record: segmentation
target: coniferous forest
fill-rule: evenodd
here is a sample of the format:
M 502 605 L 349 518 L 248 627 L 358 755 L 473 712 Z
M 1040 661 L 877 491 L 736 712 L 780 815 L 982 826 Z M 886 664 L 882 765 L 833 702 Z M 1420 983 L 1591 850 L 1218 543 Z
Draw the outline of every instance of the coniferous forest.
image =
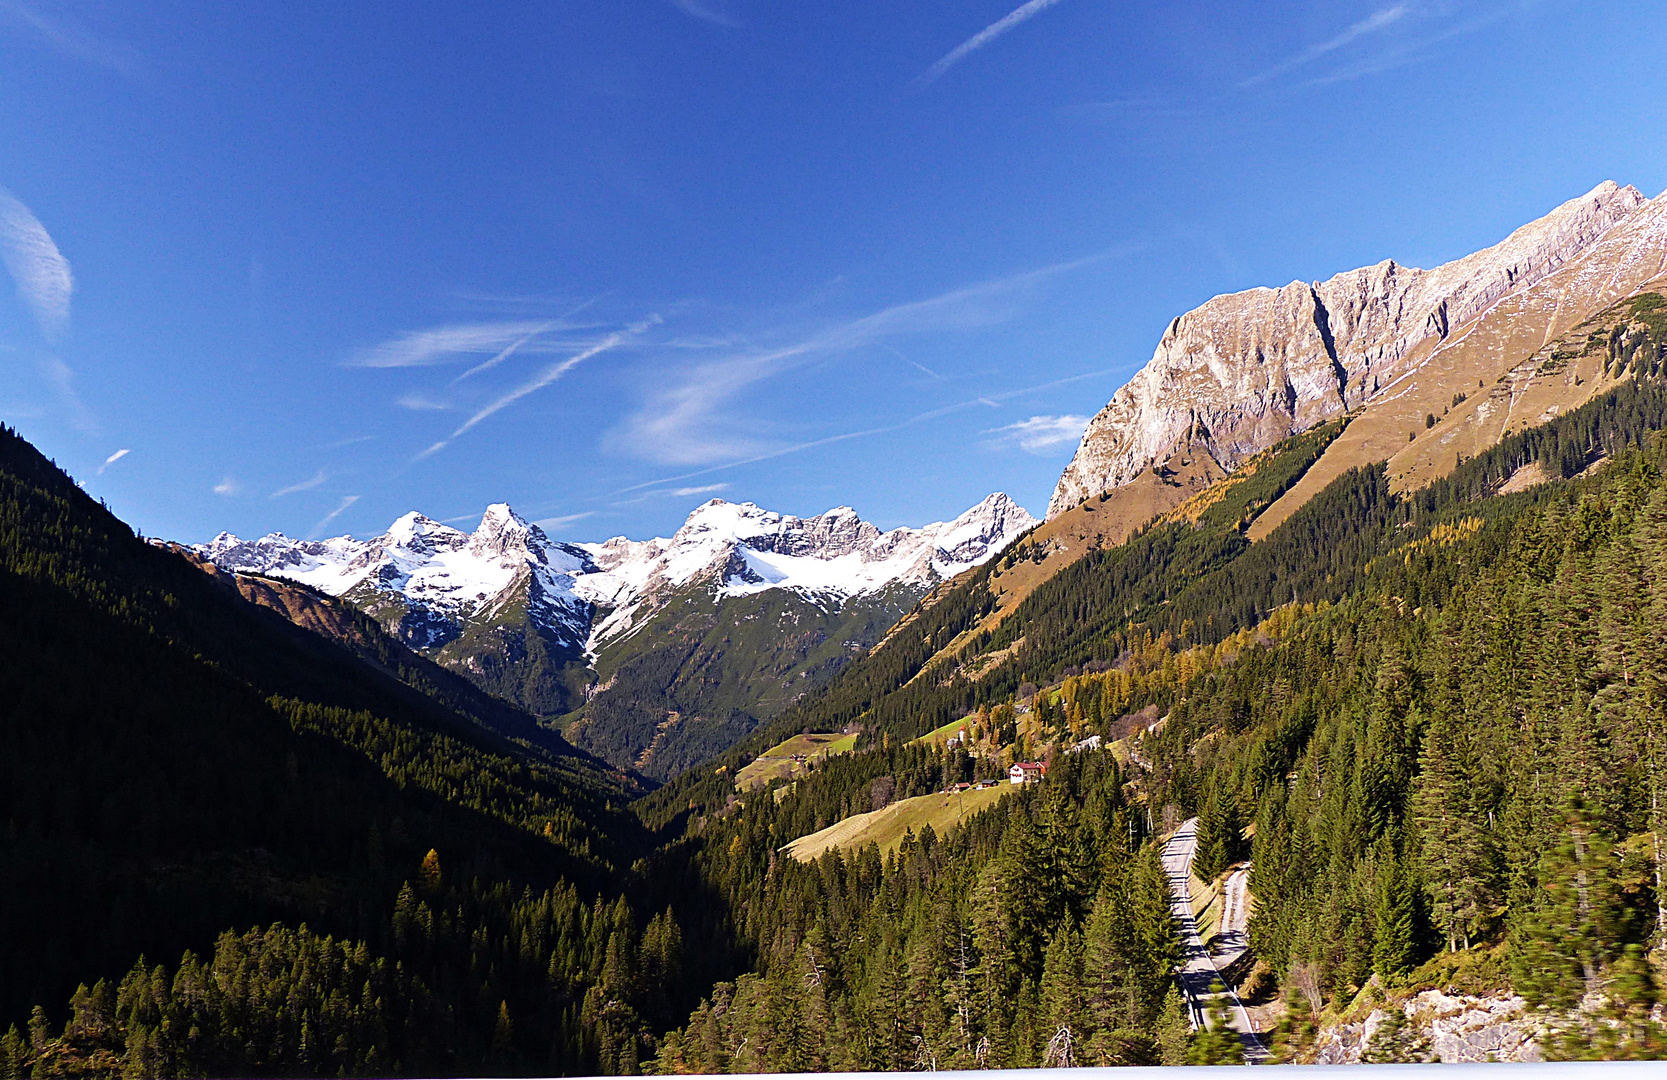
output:
M 517 710 L 388 645 L 380 664 L 299 628 L 129 530 L 11 430 L 0 435 L 0 923 L 0 1077 L 647 1073 L 966 1068 L 1238 1061 L 1238 1043 L 1193 1027 L 1174 969 L 1182 954 L 1160 845 L 1184 819 L 1198 819 L 1194 875 L 1206 884 L 1249 861 L 1251 967 L 1224 975 L 1266 1012 L 1274 1056 L 1309 1061 L 1324 1027 L 1419 990 L 1519 996 L 1549 1019 L 1542 1047 L 1549 1056 L 1651 1057 L 1667 1053 L 1667 1034 L 1654 1016 L 1667 941 L 1662 799 L 1667 767 L 1667 399 L 1657 351 L 1624 357 L 1633 376 L 1578 410 L 1513 436 L 1419 491 L 1395 495 L 1382 465 L 1351 470 L 1254 545 L 1244 527 L 1311 465 L 1343 421 L 1282 444 L 1196 516 L 1159 521 L 1049 579 L 993 632 L 963 636 L 993 609 L 986 567 L 921 609 L 880 648 L 734 749 L 659 786 L 593 759 Z M 787 846 L 842 821 L 1006 775 L 1009 764 L 1033 759 L 1048 772 L 951 825 L 801 854 Z M 860 730 L 850 752 L 815 759 L 792 777 L 738 790 L 734 775 L 763 750 L 799 732 Z M 1416 1060 L 1419 1050 L 1396 1023 L 1371 1049 L 1382 1060 Z M 1532 464 L 1547 482 L 1502 495 L 1503 482 Z

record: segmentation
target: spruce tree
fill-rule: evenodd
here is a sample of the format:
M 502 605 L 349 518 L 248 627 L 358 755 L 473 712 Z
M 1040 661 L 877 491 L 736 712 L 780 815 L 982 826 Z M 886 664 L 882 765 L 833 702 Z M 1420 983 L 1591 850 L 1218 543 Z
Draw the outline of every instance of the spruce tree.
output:
M 1381 844 L 1374 916 L 1375 930 L 1373 949 L 1373 967 L 1380 979 L 1389 982 L 1397 980 L 1414 966 L 1417 946 L 1416 891 L 1405 864 L 1388 842 Z
M 1046 1023 L 1043 1030 L 1051 1040 L 1062 1031 L 1067 1033 L 1067 1044 L 1074 1047 L 1089 1035 L 1089 1011 L 1084 992 L 1083 951 L 1081 935 L 1067 922 L 1062 922 L 1055 930 L 1046 952 L 1040 991 Z
M 1243 840 L 1244 823 L 1238 811 L 1236 800 L 1232 794 L 1223 791 L 1220 783 L 1212 784 L 1197 827 L 1197 849 L 1194 859 L 1194 871 L 1200 879 L 1207 882 L 1215 879 L 1240 857 Z
M 14 1023 L 0 1038 L 0 1080 L 21 1080 L 25 1075 L 25 1065 L 27 1058 L 26 1044 Z
M 1429 1060 L 1428 1040 L 1423 1038 L 1408 1024 L 1403 1007 L 1391 1004 L 1385 1007 L 1383 1018 L 1363 1051 L 1361 1058 L 1362 1063 L 1371 1064 L 1415 1063 Z
M 1244 1060 L 1242 1043 L 1239 1034 L 1232 1027 L 1225 986 L 1218 980 L 1210 988 L 1211 997 L 1205 1012 L 1204 1028 L 1192 1036 L 1188 1062 L 1195 1065 L 1241 1065 Z
M 1432 902 L 1431 914 L 1450 951 L 1465 948 L 1490 924 L 1497 902 L 1496 851 L 1486 823 L 1476 808 L 1476 788 L 1480 778 L 1470 766 L 1456 722 L 1446 710 L 1437 710 L 1426 730 L 1418 775 L 1411 797 L 1412 815 L 1418 831 L 1418 867 Z
M 1135 965 L 1135 975 L 1140 988 L 1143 1015 L 1148 1017 L 1156 1011 L 1173 981 L 1172 974 L 1181 957 L 1181 946 L 1169 901 L 1167 875 L 1161 860 L 1161 849 L 1155 842 L 1142 847 L 1132 865 L 1128 888 L 1128 904 L 1136 933 L 1135 942 L 1139 949 Z
M 509 1013 L 507 1001 L 501 1001 L 494 1025 L 490 1051 L 491 1062 L 500 1069 L 507 1069 L 513 1066 L 516 1055 L 512 1022 Z
M 1576 794 L 1565 804 L 1555 841 L 1542 856 L 1538 870 L 1539 891 L 1532 904 L 1516 914 L 1513 938 L 1514 982 L 1531 1002 L 1565 1009 L 1599 986 L 1600 974 L 1616 948 L 1616 894 L 1609 838 L 1594 827 L 1582 798 Z
M 1285 995 L 1285 1008 L 1274 1031 L 1272 1054 L 1275 1063 L 1289 1064 L 1298 1062 L 1303 1052 L 1311 1048 L 1317 1033 L 1312 1009 L 1305 993 L 1293 986 Z
M 1083 979 L 1086 1002 L 1097 1030 L 1110 1031 L 1130 1026 L 1140 1011 L 1139 986 L 1135 969 L 1135 946 L 1133 920 L 1122 902 L 1122 881 L 1104 885 L 1096 900 L 1084 931 L 1083 958 Z
M 1155 1029 L 1161 1064 L 1168 1066 L 1188 1064 L 1192 1032 L 1186 1004 L 1178 986 L 1172 981 L 1164 997 Z
M 1645 958 L 1643 947 L 1633 942 L 1625 946 L 1622 955 L 1614 965 L 1607 990 L 1610 998 L 1609 1012 L 1619 1035 L 1620 1056 L 1638 1059 L 1655 1059 L 1667 1056 L 1667 1033 L 1653 1018 L 1653 1011 L 1661 996 L 1650 965 Z

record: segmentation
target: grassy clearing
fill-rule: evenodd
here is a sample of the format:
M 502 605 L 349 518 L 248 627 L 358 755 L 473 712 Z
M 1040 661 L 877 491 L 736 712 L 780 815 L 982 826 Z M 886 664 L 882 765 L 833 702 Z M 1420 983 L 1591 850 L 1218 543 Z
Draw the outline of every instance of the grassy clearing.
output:
M 944 725 L 913 740 L 916 743 L 941 742 L 946 740 L 962 728 L 970 728 L 971 720 L 965 716 L 951 721 Z
M 992 788 L 970 790 L 954 795 L 933 794 L 902 800 L 880 810 L 852 816 L 818 832 L 798 839 L 784 848 L 787 854 L 801 861 L 811 861 L 832 848 L 852 851 L 871 843 L 879 844 L 882 854 L 895 850 L 908 830 L 918 835 L 927 824 L 942 836 L 959 822 L 995 804 L 1003 796 L 1014 790 L 1010 784 L 1002 783 Z
M 838 733 L 812 733 L 793 736 L 766 751 L 740 771 L 736 778 L 736 787 L 743 790 L 778 779 L 791 778 L 804 768 L 805 764 L 794 760 L 795 755 L 802 755 L 808 760 L 828 754 L 843 753 L 855 748 L 856 735 L 842 735 Z

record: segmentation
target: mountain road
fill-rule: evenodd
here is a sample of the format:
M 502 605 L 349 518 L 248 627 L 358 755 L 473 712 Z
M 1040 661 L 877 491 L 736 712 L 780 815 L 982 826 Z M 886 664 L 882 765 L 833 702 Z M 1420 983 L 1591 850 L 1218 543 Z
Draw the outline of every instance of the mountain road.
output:
M 1177 977 L 1186 997 L 1194 1031 L 1205 1024 L 1211 985 L 1218 980 L 1226 984 L 1221 970 L 1232 966 L 1248 949 L 1245 902 L 1246 871 L 1240 869 L 1228 876 L 1221 932 L 1217 939 L 1222 949 L 1213 953 L 1201 938 L 1191 905 L 1190 892 L 1191 867 L 1197 845 L 1197 817 L 1189 819 L 1164 844 L 1162 859 L 1165 868 L 1173 915 L 1180 931 L 1182 951 Z M 1225 992 L 1231 1003 L 1228 1020 L 1239 1034 L 1247 1063 L 1262 1063 L 1270 1057 L 1268 1048 L 1257 1033 L 1242 1002 L 1230 985 Z

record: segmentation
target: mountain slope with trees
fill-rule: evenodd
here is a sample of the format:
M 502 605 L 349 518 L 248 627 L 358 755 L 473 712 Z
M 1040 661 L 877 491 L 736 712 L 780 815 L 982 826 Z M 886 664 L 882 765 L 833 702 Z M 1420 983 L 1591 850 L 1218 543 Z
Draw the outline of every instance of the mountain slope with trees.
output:
M 1273 977 L 1304 1009 L 1334 1017 L 1365 992 L 1520 992 L 1556 1026 L 1632 1016 L 1599 1042 L 1606 1057 L 1656 1055 L 1664 1034 L 1646 1022 L 1667 941 L 1659 832 L 1662 737 L 1667 731 L 1667 399 L 1667 327 L 1650 297 L 1630 303 L 1628 345 L 1594 342 L 1625 380 L 1581 409 L 1507 439 L 1429 487 L 1396 495 L 1381 465 L 1344 474 L 1260 544 L 1234 539 L 1265 498 L 1155 527 L 1041 588 L 1017 658 L 1030 685 L 913 673 L 882 650 L 841 678 L 896 687 L 866 708 L 827 696 L 815 705 L 869 726 L 855 752 L 826 760 L 770 793 L 737 799 L 724 774 L 685 778 L 639 803 L 647 823 L 681 836 L 659 858 L 726 893 L 752 972 L 724 985 L 661 1044 L 659 1063 L 667 1068 L 912 1067 L 1059 1062 L 1173 1061 L 1211 1052 L 1206 1039 L 1189 1046 L 1162 1002 L 1119 1020 L 1095 1009 L 1090 989 L 1103 976 L 1084 951 L 1095 908 L 1080 901 L 1109 879 L 1082 869 L 1079 853 L 1116 851 L 1133 866 L 1154 850 L 1143 839 L 1188 815 L 1200 816 L 1199 872 L 1210 877 L 1245 856 L 1254 862 L 1251 940 Z M 949 834 L 909 838 L 889 862 L 873 851 L 833 852 L 806 868 L 776 851 L 883 798 L 915 796 L 996 771 L 1030 753 L 1052 757 L 1048 779 Z M 932 702 L 966 710 L 974 753 L 906 740 L 933 724 Z M 990 593 L 970 586 L 941 599 L 946 635 Z M 1295 1023 L 1279 1050 L 1290 1061 L 1312 1052 L 1312 1029 Z M 1608 1011 L 1582 1022 L 1567 1010 L 1604 987 Z M 1106 749 L 1065 752 L 1093 736 L 1125 747 L 1126 772 Z M 776 1024 L 835 1033 L 772 1044 Z M 923 665 L 934 655 L 929 611 L 912 655 Z M 967 991 L 1000 969 L 1008 980 L 981 1000 Z M 1032 829 L 1046 837 L 1037 864 L 1022 854 Z M 1551 1038 L 1547 1053 L 1574 1053 L 1577 1040 Z M 1509 481 L 1526 473 L 1547 480 L 1519 491 Z M 1053 897 L 1035 916 L 1028 888 Z
M 0 433 L 0 787 L 0 916 L 12 930 L 0 939 L 0 1073 L 256 1074 L 278 1072 L 594 1071 L 611 1067 L 647 1016 L 663 1027 L 677 1016 L 682 950 L 675 915 L 625 901 L 630 866 L 648 847 L 625 803 L 638 790 L 503 703 L 408 671 L 433 697 L 346 649 L 249 602 L 176 555 L 140 540 L 11 430 Z

